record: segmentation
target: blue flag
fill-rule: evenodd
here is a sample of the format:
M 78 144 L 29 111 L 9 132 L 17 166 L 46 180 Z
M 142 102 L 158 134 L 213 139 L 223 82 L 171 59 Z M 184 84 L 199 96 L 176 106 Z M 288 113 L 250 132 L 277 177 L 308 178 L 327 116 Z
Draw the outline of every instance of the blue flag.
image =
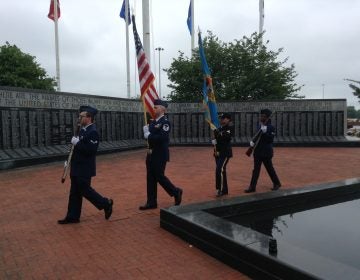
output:
M 190 2 L 188 11 L 187 24 L 190 34 L 191 36 L 192 34 L 192 21 L 191 6 L 191 0 Z
M 125 7 L 125 1 L 127 0 L 124 0 L 123 3 L 120 13 L 120 17 L 124 19 L 126 22 Z M 129 26 L 131 24 L 130 9 L 128 6 L 128 22 Z
M 206 59 L 204 51 L 201 37 L 201 33 L 199 31 L 198 36 L 199 51 L 203 74 L 204 75 L 203 92 L 203 102 L 205 109 L 205 119 L 209 124 L 211 129 L 214 130 L 220 126 L 219 122 L 216 102 L 215 95 L 213 88 L 212 80 L 211 75 Z

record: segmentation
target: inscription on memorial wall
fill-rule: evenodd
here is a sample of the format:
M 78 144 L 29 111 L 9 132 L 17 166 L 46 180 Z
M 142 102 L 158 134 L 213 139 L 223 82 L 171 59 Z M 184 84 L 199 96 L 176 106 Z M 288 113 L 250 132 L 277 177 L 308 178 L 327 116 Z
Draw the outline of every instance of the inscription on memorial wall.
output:
M 34 92 L 10 91 L 0 90 L 0 107 L 30 108 L 58 109 L 69 110 L 77 110 L 82 105 L 91 105 L 102 111 L 111 111 L 134 112 L 142 112 L 142 103 L 138 100 L 128 100 L 116 98 L 93 96 L 77 94 L 61 93 L 56 92 L 50 93 Z

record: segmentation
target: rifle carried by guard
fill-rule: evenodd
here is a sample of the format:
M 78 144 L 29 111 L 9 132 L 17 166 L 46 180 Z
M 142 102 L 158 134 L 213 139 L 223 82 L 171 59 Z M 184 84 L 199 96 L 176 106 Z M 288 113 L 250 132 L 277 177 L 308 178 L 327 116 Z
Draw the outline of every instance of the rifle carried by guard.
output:
M 64 183 L 67 176 L 68 170 L 70 167 L 72 157 L 73 153 L 73 152 L 75 145 L 72 145 L 70 149 L 69 155 L 68 156 L 67 161 L 65 161 L 63 173 L 61 180 L 61 183 Z M 80 123 L 77 124 L 77 129 L 75 135 L 78 136 L 80 128 Z
M 249 158 L 257 146 L 261 138 L 261 128 L 259 128 L 259 129 L 256 133 L 252 139 L 252 143 L 253 142 L 256 144 L 252 147 L 250 146 L 245 153 Z M 271 118 L 273 114 L 271 114 L 266 120 L 264 123 L 265 126 L 270 118 L 271 120 Z

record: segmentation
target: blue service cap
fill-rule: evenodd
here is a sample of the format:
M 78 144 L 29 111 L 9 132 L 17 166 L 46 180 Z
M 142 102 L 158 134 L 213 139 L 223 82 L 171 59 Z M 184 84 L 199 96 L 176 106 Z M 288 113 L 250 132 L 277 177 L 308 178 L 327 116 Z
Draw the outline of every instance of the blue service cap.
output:
M 220 115 L 220 118 L 223 119 L 227 118 L 227 119 L 231 120 L 231 114 L 229 113 L 224 113 Z
M 168 107 L 168 105 L 166 101 L 160 99 L 156 99 L 154 102 L 154 105 L 160 105 L 166 108 Z
M 268 109 L 263 109 L 259 112 L 262 114 L 267 115 L 265 116 L 270 117 L 272 113 L 272 111 Z
M 98 112 L 99 111 L 95 108 L 87 105 L 82 105 L 84 106 L 80 106 L 79 111 L 80 112 L 87 112 L 93 116 L 95 116 Z

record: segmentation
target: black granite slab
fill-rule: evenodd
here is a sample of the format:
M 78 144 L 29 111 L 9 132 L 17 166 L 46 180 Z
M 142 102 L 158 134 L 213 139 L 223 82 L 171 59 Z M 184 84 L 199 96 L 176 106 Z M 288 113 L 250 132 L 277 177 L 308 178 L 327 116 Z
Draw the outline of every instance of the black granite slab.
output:
M 4 152 L 5 151 L 0 150 L 0 160 L 6 160 L 10 158 L 11 157 Z
M 330 183 L 310 186 L 289 190 L 279 190 L 279 191 L 218 200 L 182 206 L 174 206 L 160 211 L 160 223 L 161 227 L 179 236 L 191 244 L 195 245 L 209 254 L 256 279 L 360 279 L 360 271 L 354 267 L 311 252 L 281 240 L 277 240 L 278 253 L 274 254 L 269 252 L 269 236 L 224 219 L 229 215 L 239 214 L 243 215 L 261 212 L 264 213 L 292 208 L 305 209 L 305 205 L 313 208 L 360 196 L 360 177 Z
M 37 154 L 30 148 L 23 148 L 24 152 L 26 152 L 28 156 L 33 157 L 37 156 Z

